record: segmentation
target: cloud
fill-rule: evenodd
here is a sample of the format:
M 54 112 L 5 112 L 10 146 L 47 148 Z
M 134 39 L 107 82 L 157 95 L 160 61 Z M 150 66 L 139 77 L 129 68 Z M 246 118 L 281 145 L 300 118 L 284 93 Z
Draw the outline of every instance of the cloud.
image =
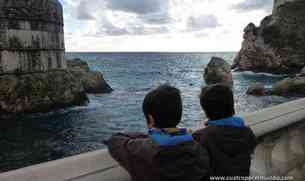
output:
M 97 19 L 99 15 L 104 13 L 107 9 L 106 10 L 105 0 L 89 0 L 91 1 L 85 0 L 74 0 L 74 2 L 68 4 L 70 11 L 72 12 L 72 16 L 79 20 L 92 20 Z
M 169 32 L 169 28 L 166 26 L 144 26 L 146 27 L 141 27 L 143 28 L 139 30 L 141 31 L 135 32 L 136 35 L 147 35 L 162 34 L 167 33 Z
M 94 24 L 92 29 L 86 28 L 88 31 L 83 33 L 86 36 L 96 36 L 100 37 L 109 36 L 138 35 L 143 35 L 162 34 L 170 31 L 169 30 L 168 25 L 171 23 L 172 19 L 169 13 L 168 0 L 143 0 L 139 1 L 131 0 L 89 0 L 91 1 L 83 0 L 76 0 L 70 4 L 70 10 L 73 6 L 73 13 L 72 17 L 76 18 L 76 21 L 82 20 L 81 22 L 89 21 Z
M 147 27 L 140 25 L 130 26 L 122 28 L 111 25 L 105 26 L 105 25 L 94 35 L 97 36 L 113 36 L 132 35 L 146 35 L 161 34 L 168 33 L 169 31 L 169 29 L 165 26 L 157 26 Z
M 88 2 L 84 0 L 82 0 L 78 5 L 76 10 L 77 12 L 77 19 L 82 20 L 91 20 L 95 19 L 93 15 L 91 13 L 91 8 L 89 3 L 88 5 Z
M 170 7 L 169 4 L 169 0 L 105 0 L 106 7 L 113 11 L 121 11 L 127 13 L 132 13 L 136 14 L 139 19 L 143 21 L 143 23 L 154 24 L 165 24 L 170 23 L 171 19 L 169 15 L 169 11 Z
M 259 23 L 269 12 L 265 11 L 252 11 L 247 14 L 238 10 L 248 11 L 258 9 L 267 9 L 266 1 L 270 1 L 269 6 L 271 8 L 272 0 L 241 0 L 235 1 L 213 0 L 59 0 L 63 3 L 64 9 L 66 44 L 67 50 L 80 50 L 78 51 L 91 50 L 95 51 L 100 50 L 114 51 L 123 50 L 150 50 L 154 51 L 161 50 L 179 50 L 183 51 L 188 50 L 202 50 L 206 51 L 211 50 L 239 50 L 241 45 L 243 29 L 249 22 Z M 229 33 L 223 33 L 223 29 L 229 29 Z M 205 41 L 210 43 L 204 45 L 201 43 Z
M 163 9 L 167 9 L 169 5 L 169 0 L 106 0 L 106 6 L 111 9 L 114 10 L 118 10 L 132 13 L 141 14 L 146 14 L 159 12 L 165 10 Z
M 192 16 L 189 17 L 187 21 L 187 26 L 188 30 L 193 31 L 197 31 L 205 29 L 214 28 L 221 26 L 218 20 L 218 18 L 214 15 L 211 14 L 207 15 L 201 15 L 196 17 Z
M 268 10 L 272 9 L 273 1 L 274 0 L 244 0 L 244 1 L 239 3 L 232 6 L 232 8 L 241 11 L 246 11 L 263 10 Z
M 173 19 L 170 16 L 167 11 L 166 12 L 150 13 L 151 14 L 139 15 L 138 18 L 141 19 L 144 23 L 153 24 L 166 24 L 170 23 Z
M 95 34 L 98 35 L 102 35 L 115 36 L 119 36 L 129 34 L 128 30 L 124 28 L 118 27 L 114 25 L 109 21 L 107 20 L 106 22 L 105 19 L 103 23 L 98 30 L 99 31 Z
M 104 17 L 100 17 L 97 22 L 97 26 L 96 30 L 86 34 L 86 36 L 102 37 L 109 36 L 114 36 L 135 35 L 145 35 L 162 34 L 170 32 L 168 26 L 164 25 L 150 25 L 141 23 L 141 21 L 134 21 L 128 22 L 126 23 L 122 26 L 117 25 L 111 21 L 105 16 Z

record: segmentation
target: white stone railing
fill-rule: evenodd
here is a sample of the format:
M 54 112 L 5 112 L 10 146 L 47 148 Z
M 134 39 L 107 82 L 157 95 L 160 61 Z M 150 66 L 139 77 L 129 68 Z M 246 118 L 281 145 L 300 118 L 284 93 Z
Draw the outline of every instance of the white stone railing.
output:
M 252 175 L 267 176 L 291 176 L 294 181 L 305 181 L 305 99 L 301 99 L 296 101 L 291 102 L 250 114 L 246 115 L 245 117 L 248 123 L 255 133 L 259 140 L 259 144 L 255 152 L 254 158 L 252 162 L 252 170 L 251 168 Z
M 65 158 L 60 160 L 54 161 L 32 166 L 14 171 L 4 173 L 0 175 L 0 181 L 109 181 L 128 181 L 129 176 L 110 156 L 106 150 L 97 151 L 76 156 Z
M 301 99 L 277 106 L 269 108 L 256 112 L 245 115 L 244 117 L 248 125 L 251 127 L 258 138 L 260 143 L 256 149 L 251 169 L 252 175 L 265 176 L 293 176 L 295 181 L 305 181 L 305 119 L 305 99 Z M 49 162 L 13 171 L 0 174 L 0 181 L 130 181 L 128 174 L 111 158 L 106 150 L 101 150 L 93 152 Z

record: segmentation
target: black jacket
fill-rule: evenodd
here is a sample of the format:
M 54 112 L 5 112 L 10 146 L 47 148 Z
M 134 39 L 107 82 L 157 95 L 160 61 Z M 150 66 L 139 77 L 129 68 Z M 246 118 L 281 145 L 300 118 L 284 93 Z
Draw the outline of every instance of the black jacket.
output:
M 211 176 L 249 176 L 250 170 L 251 161 L 251 157 L 257 144 L 256 138 L 251 129 L 247 127 L 245 128 L 230 127 L 220 126 L 208 126 L 208 127 L 198 131 L 193 134 L 193 138 L 197 141 L 203 146 L 206 147 L 209 153 L 211 162 Z
M 121 164 L 129 173 L 133 181 L 203 181 L 208 180 L 210 164 L 208 154 L 205 148 L 195 141 L 185 142 L 179 144 L 175 146 L 160 146 L 147 136 L 143 135 L 133 136 L 135 135 L 117 134 L 112 136 L 108 142 L 108 149 L 113 158 Z

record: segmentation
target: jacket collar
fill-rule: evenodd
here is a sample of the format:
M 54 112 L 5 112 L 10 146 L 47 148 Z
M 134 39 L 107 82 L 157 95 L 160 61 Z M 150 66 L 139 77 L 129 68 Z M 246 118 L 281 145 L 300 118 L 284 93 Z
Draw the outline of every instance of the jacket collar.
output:
M 208 125 L 219 126 L 224 126 L 233 127 L 244 128 L 246 127 L 243 119 L 239 117 L 234 116 L 232 117 L 216 120 L 210 120 L 208 121 Z
M 149 130 L 149 137 L 159 145 L 162 146 L 174 146 L 181 143 L 186 142 L 193 141 L 192 135 L 187 132 L 187 129 L 183 128 L 174 128 L 160 129 L 156 129 L 154 128 Z

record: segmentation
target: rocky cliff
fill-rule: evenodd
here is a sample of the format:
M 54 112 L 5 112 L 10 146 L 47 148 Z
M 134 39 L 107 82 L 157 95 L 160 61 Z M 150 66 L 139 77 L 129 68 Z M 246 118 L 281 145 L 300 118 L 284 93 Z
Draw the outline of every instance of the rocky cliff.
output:
M 97 71 L 90 70 L 88 63 L 79 59 L 75 59 L 73 60 L 68 60 L 67 63 L 68 69 L 72 74 L 74 77 L 80 80 L 83 86 L 86 93 L 92 94 L 105 93 L 109 93 L 113 91 L 113 90 L 109 85 L 104 78 L 102 73 Z
M 244 29 L 244 40 L 240 51 L 234 61 L 232 68 L 242 71 L 249 70 L 256 72 L 265 72 L 279 74 L 283 73 L 294 74 L 299 73 L 305 65 L 305 0 L 274 0 L 274 9 L 272 15 L 265 17 L 257 28 L 252 22 Z
M 65 70 L 53 70 L 55 71 L 41 72 L 21 74 L 12 74 L 4 75 L 0 76 L 0 118 L 2 114 L 31 113 L 38 112 L 47 112 L 51 110 L 56 109 L 63 108 L 68 106 L 81 105 L 88 101 L 85 91 L 81 82 L 77 79 L 69 72 Z
M 22 113 L 48 112 L 49 111 L 71 106 L 82 105 L 88 102 L 87 93 L 91 93 L 95 94 L 100 93 L 109 93 L 113 90 L 104 79 L 102 73 L 90 70 L 89 66 L 86 62 L 79 59 L 67 61 L 68 69 L 64 70 L 50 70 L 46 72 L 41 71 L 41 72 L 5 74 L 0 75 L 0 119 L 2 114 L 8 115 Z

